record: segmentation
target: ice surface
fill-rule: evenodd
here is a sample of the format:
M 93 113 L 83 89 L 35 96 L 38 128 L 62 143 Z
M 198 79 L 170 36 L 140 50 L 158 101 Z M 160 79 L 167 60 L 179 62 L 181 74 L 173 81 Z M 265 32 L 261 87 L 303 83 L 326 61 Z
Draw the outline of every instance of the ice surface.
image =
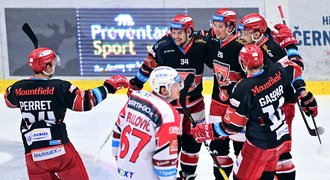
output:
M 126 95 L 111 95 L 92 111 L 79 113 L 68 110 L 65 121 L 67 125 L 68 134 L 71 141 L 81 155 L 91 180 L 103 180 L 115 179 L 114 175 L 116 171 L 116 167 L 115 162 L 111 155 L 111 139 L 105 146 L 99 159 L 95 162 L 93 162 L 100 146 L 112 128 L 119 112 L 126 100 Z M 308 180 L 312 179 L 325 180 L 330 180 L 330 173 L 329 169 L 330 165 L 330 112 L 330 96 L 316 96 L 319 107 L 319 116 L 315 118 L 317 125 L 325 128 L 325 132 L 321 137 L 323 145 L 321 147 L 316 136 L 310 136 L 304 124 L 296 105 L 296 117 L 293 123 L 293 160 L 296 166 L 297 173 L 296 180 Z M 0 180 L 15 179 L 28 179 L 25 164 L 23 147 L 19 130 L 21 116 L 20 115 L 19 109 L 13 109 L 7 108 L 4 102 L 3 95 L 0 96 L 0 105 L 1 109 L 0 114 L 1 119 L 0 136 Z M 212 160 L 203 146 L 202 148 L 197 173 L 198 175 L 197 180 L 213 179 L 212 166 Z M 207 111 L 210 103 L 210 96 L 205 96 Z M 310 125 L 313 129 L 314 127 L 310 120 Z

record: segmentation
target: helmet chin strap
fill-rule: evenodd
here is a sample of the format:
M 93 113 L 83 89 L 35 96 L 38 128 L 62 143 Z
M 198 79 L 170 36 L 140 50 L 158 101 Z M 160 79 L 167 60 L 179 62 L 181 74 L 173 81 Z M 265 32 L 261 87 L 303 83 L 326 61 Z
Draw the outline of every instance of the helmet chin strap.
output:
M 230 37 L 231 33 L 232 35 L 235 30 L 234 28 L 231 32 L 227 31 L 229 30 L 229 27 L 227 27 L 226 30 L 227 36 L 223 39 L 221 40 L 223 41 L 225 41 Z
M 252 39 L 255 43 L 256 45 L 264 36 L 264 34 L 263 34 L 257 39 L 254 38 L 254 34 L 252 34 Z
M 192 37 L 192 32 L 189 36 L 188 33 L 186 33 L 186 41 L 180 44 L 180 46 L 184 47 L 182 46 L 187 43 L 188 45 L 191 40 L 193 36 Z M 187 32 L 187 31 L 186 30 L 186 32 Z
M 43 73 L 44 74 L 50 77 L 50 78 L 53 77 L 55 71 L 55 67 L 53 65 L 52 67 L 52 71 L 49 73 L 45 72 L 47 71 L 42 71 Z

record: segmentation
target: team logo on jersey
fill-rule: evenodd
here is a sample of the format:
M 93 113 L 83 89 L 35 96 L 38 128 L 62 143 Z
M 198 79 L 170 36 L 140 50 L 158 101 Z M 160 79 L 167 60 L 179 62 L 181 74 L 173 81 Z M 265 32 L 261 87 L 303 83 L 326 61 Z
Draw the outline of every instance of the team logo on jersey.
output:
M 216 60 L 213 60 L 214 71 L 214 75 L 215 75 L 219 85 L 221 86 L 224 85 L 228 85 L 229 81 L 228 81 L 230 69 L 230 65 Z
M 229 99 L 229 95 L 226 89 L 221 89 L 220 87 L 219 91 L 220 90 L 219 96 L 220 96 L 221 101 L 227 101 Z

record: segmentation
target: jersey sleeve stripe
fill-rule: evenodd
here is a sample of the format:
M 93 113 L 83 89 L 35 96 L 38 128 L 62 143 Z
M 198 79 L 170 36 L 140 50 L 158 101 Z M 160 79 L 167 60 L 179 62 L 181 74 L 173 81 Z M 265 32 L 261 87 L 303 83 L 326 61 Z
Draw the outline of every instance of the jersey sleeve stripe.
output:
M 141 70 L 139 70 L 136 75 L 137 78 L 144 83 L 150 78 L 148 77 L 143 75 L 140 71 Z
M 92 90 L 96 98 L 97 102 L 98 105 L 103 99 L 102 96 L 102 94 L 99 88 L 96 88 L 92 89 Z

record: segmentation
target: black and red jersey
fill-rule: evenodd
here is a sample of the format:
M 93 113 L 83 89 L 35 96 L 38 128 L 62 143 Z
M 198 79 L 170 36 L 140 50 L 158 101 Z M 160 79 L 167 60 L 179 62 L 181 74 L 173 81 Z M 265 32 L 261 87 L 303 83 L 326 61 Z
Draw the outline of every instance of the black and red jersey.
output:
M 240 51 L 244 45 L 242 41 L 235 35 L 231 37 L 224 42 L 216 38 L 213 34 L 212 29 L 210 29 L 207 34 L 207 45 L 211 61 L 213 64 L 213 69 L 214 79 L 213 84 L 212 99 L 224 104 L 229 104 L 228 98 L 231 93 L 232 88 L 238 80 L 246 76 L 241 67 L 239 63 L 238 57 Z
M 202 98 L 202 81 L 204 69 L 204 64 L 208 65 L 210 68 L 213 64 L 209 61 L 207 49 L 206 42 L 204 38 L 198 35 L 195 35 L 189 44 L 184 48 L 177 46 L 169 34 L 161 38 L 152 48 L 152 51 L 148 54 L 152 56 L 158 65 L 159 66 L 168 66 L 173 68 L 177 70 L 184 79 L 189 73 L 195 74 L 195 81 L 190 89 L 188 93 L 188 97 L 189 97 L 187 105 L 191 102 Z M 148 74 L 143 72 L 143 67 L 141 67 L 138 72 L 134 79 L 136 83 L 138 81 L 145 83 L 144 82 L 149 78 Z M 172 104 L 176 105 L 180 104 L 176 101 L 173 101 Z
M 297 83 L 297 89 L 305 87 L 298 87 L 299 84 L 304 84 L 297 82 L 303 81 L 297 77 L 302 73 L 301 67 L 289 61 L 283 61 L 286 63 L 276 63 L 270 64 L 259 72 L 251 77 L 245 78 L 238 82 L 234 89 L 230 99 L 230 106 L 228 109 L 224 118 L 223 128 L 228 132 L 240 132 L 246 125 L 246 138 L 256 146 L 264 149 L 268 149 L 276 147 L 285 141 L 290 140 L 290 136 L 284 114 L 281 109 L 281 107 L 284 103 L 284 86 L 288 85 L 292 82 Z
M 102 86 L 87 91 L 80 90 L 69 82 L 61 80 L 55 79 L 50 80 L 46 79 L 33 79 L 20 80 L 7 88 L 5 96 L 5 101 L 8 107 L 15 108 L 20 108 L 22 116 L 21 127 L 22 137 L 24 144 L 26 153 L 30 152 L 31 150 L 65 143 L 69 141 L 67 134 L 65 123 L 63 123 L 67 108 L 76 111 L 88 111 L 105 99 L 107 96 L 107 92 L 106 87 Z
M 266 37 L 261 44 L 260 48 L 262 49 L 264 56 L 264 63 L 267 67 L 268 64 L 275 63 L 287 55 L 287 52 L 283 49 L 276 43 L 271 35 L 266 34 Z M 298 100 L 297 99 L 294 95 L 293 97 L 294 92 L 293 88 L 289 85 L 288 85 L 284 87 L 285 95 L 285 101 L 290 103 L 294 103 Z

